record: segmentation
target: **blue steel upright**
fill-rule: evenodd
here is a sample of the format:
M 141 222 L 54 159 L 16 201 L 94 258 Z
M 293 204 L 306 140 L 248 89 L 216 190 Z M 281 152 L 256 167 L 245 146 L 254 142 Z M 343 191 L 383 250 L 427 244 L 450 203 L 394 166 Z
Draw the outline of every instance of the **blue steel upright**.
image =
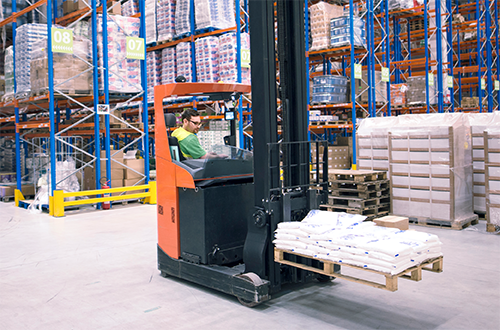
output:
M 438 112 L 440 113 L 444 112 L 443 105 L 443 77 L 442 44 L 442 35 L 441 12 L 441 0 L 435 0 L 436 20 L 436 47 L 437 57 L 437 76 L 438 98 Z
M 104 104 L 109 106 L 109 69 L 108 48 L 107 44 L 108 40 L 107 27 L 107 1 L 101 1 L 102 10 L 102 14 L 103 46 L 103 68 Z M 105 129 L 106 135 L 104 139 L 105 153 L 107 159 L 106 164 L 106 177 L 109 182 L 108 186 L 112 188 L 111 183 L 111 163 L 110 140 L 110 122 L 109 115 L 105 115 Z M 100 173 L 96 173 L 96 179 L 100 180 Z
M 98 49 L 97 26 L 97 15 L 96 0 L 91 0 L 91 9 L 92 11 L 91 16 L 92 38 L 92 52 L 93 74 L 93 96 L 94 114 L 94 138 L 95 164 L 94 164 L 96 176 L 96 180 L 95 185 L 96 189 L 101 189 L 100 178 L 101 169 L 100 152 L 100 141 L 99 116 L 97 113 L 97 107 L 99 103 L 98 65 Z M 97 205 L 100 207 L 100 204 Z
M 355 81 L 354 74 L 355 76 L 354 70 L 355 72 L 354 66 L 355 62 L 354 49 L 354 39 L 353 35 L 354 33 L 353 22 L 354 16 L 353 7 L 354 3 L 353 0 L 349 0 L 349 12 L 350 24 L 349 28 L 350 30 L 350 59 L 351 75 L 350 79 L 351 87 L 352 118 L 352 134 L 353 138 L 352 141 L 353 153 L 352 157 L 353 163 L 352 167 L 355 171 L 357 168 L 356 145 L 356 138 L 355 140 L 356 132 L 356 93 L 352 91 L 355 91 Z
M 145 42 L 146 38 L 145 7 L 145 1 L 139 1 L 140 21 L 140 26 L 139 37 L 144 39 L 144 60 L 140 60 L 141 76 L 141 83 L 143 91 L 142 107 L 143 107 L 142 115 L 142 119 L 144 131 L 143 142 L 142 141 L 143 149 L 143 153 L 145 173 L 145 184 L 149 184 L 148 183 L 150 179 L 149 173 L 150 169 L 149 156 L 149 130 L 148 125 L 149 121 L 148 106 L 148 91 L 147 84 L 146 51 Z
M 19 128 L 19 108 L 16 102 L 14 100 L 15 108 L 15 139 L 16 151 L 15 155 L 16 159 L 16 182 L 17 188 L 20 192 L 22 190 L 21 179 L 22 177 L 21 173 L 21 169 L 20 162 L 21 164 L 20 153 L 20 136 L 18 126 Z M 17 24 L 15 19 L 12 24 L 12 29 L 13 39 L 12 43 L 13 51 L 13 67 L 14 95 L 17 91 L 17 86 L 15 77 L 16 77 L 15 73 L 16 69 L 15 52 L 15 45 Z M 17 11 L 16 5 L 16 1 L 12 1 L 12 13 Z
M 56 128 L 54 124 L 55 123 L 54 104 L 54 95 L 53 72 L 53 64 L 52 41 L 51 35 L 52 19 L 52 14 L 50 8 L 52 8 L 52 0 L 47 0 L 47 8 L 50 10 L 47 10 L 47 44 L 48 66 L 48 74 L 49 96 L 49 111 L 50 133 L 50 179 L 49 196 L 53 196 L 53 193 L 56 188 L 56 157 L 55 130 Z
M 486 83 L 487 93 L 487 112 L 493 112 L 493 91 L 492 68 L 492 37 L 493 39 L 491 28 L 491 19 L 490 0 L 485 0 L 485 31 L 486 53 L 486 61 L 487 79 Z
M 240 83 L 242 82 L 241 54 L 241 33 L 240 10 L 240 4 L 239 0 L 235 0 L 235 5 L 236 11 L 235 9 L 236 29 L 236 40 L 237 42 L 236 49 L 237 77 L 237 82 Z M 238 127 L 239 133 L 238 131 L 239 141 L 239 148 L 244 148 L 243 122 L 242 96 L 240 95 L 238 105 Z

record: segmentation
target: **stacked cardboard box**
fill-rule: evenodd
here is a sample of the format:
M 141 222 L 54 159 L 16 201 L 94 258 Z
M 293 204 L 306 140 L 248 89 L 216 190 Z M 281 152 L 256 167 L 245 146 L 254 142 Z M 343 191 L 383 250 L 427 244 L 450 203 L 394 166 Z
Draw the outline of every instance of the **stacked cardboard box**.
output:
M 495 232 L 500 226 L 500 128 L 496 127 L 485 130 L 484 135 L 484 140 L 486 164 L 486 195 L 487 217 L 487 232 Z
M 403 84 L 392 84 L 390 85 L 391 97 L 391 106 L 398 107 L 398 106 L 402 107 L 406 106 L 406 93 L 408 89 L 408 88 L 407 84 L 401 83 Z
M 330 45 L 330 20 L 333 18 L 339 17 L 343 15 L 343 7 L 341 6 L 332 5 L 322 1 L 310 6 L 311 32 L 312 42 L 311 50 L 327 49 Z
M 407 100 L 407 104 L 409 105 L 426 104 L 426 76 L 412 76 L 407 79 L 407 83 L 408 89 L 406 94 Z M 429 83 L 429 104 L 435 105 L 437 102 L 436 92 L 437 93 L 436 87 L 437 83 L 436 78 L 432 87 Z
M 375 71 L 375 85 L 373 86 L 375 89 L 375 98 L 377 103 L 387 103 L 387 82 L 382 82 L 381 77 L 381 71 Z M 368 71 L 363 69 L 362 79 L 356 79 L 355 84 L 356 82 L 356 94 L 361 102 L 366 103 L 369 101 L 368 84 L 367 86 L 368 80 Z
M 347 146 L 328 146 L 327 152 L 328 162 L 328 168 L 330 173 L 330 170 L 347 169 L 351 166 L 350 162 L 349 147 Z M 316 163 L 316 144 L 312 144 L 311 149 L 311 159 L 313 164 Z M 321 144 L 319 147 L 319 162 L 323 161 L 324 148 Z

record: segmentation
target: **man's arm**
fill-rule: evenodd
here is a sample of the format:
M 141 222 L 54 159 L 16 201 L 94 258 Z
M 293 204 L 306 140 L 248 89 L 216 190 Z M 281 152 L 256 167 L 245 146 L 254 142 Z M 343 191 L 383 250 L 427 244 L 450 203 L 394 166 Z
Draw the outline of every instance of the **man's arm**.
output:
M 208 156 L 206 152 L 201 146 L 198 139 L 195 134 L 190 134 L 189 136 L 179 142 L 180 147 L 183 154 L 190 156 L 194 159 L 204 159 Z

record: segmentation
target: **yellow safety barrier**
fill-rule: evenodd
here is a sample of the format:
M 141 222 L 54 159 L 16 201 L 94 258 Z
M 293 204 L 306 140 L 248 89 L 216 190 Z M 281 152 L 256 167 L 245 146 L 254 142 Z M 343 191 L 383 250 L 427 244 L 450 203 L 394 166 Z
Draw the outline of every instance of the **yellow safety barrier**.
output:
M 74 192 L 65 192 L 62 190 L 55 190 L 54 195 L 49 202 L 49 214 L 58 217 L 64 216 L 64 208 L 68 206 L 91 204 L 130 199 L 145 198 L 144 202 L 150 204 L 156 204 L 157 198 L 156 181 L 150 181 L 147 185 L 143 185 L 105 189 L 93 190 Z M 117 196 L 102 197 L 98 197 L 80 200 L 70 201 L 65 201 L 64 198 L 100 195 L 133 191 L 137 190 L 148 190 L 148 191 Z
M 15 189 L 14 193 L 15 201 L 15 206 L 18 207 L 19 207 L 19 201 L 23 201 L 25 198 L 20 190 L 16 189 Z

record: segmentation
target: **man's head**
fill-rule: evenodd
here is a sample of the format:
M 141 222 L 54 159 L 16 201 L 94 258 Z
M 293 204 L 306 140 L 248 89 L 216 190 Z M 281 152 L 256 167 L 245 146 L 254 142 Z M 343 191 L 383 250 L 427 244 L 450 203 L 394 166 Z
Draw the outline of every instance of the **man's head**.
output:
M 185 109 L 181 117 L 183 125 L 183 128 L 189 132 L 194 134 L 198 133 L 199 129 L 201 126 L 202 122 L 199 114 L 196 110 L 192 109 Z

